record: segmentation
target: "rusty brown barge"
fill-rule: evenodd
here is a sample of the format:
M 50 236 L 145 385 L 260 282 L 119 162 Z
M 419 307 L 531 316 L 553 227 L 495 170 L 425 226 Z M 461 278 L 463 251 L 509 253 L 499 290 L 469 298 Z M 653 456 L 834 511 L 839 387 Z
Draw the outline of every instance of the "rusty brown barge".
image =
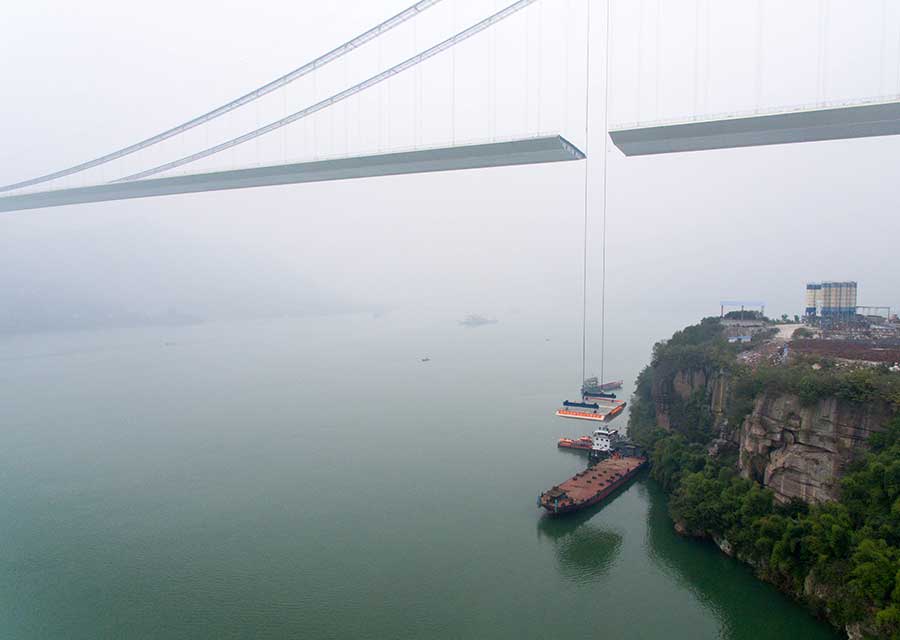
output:
M 573 512 L 600 503 L 616 490 L 631 480 L 647 462 L 646 458 L 641 456 L 622 456 L 617 453 L 600 461 L 562 483 L 541 494 L 538 499 L 538 506 L 542 507 L 552 514 L 561 514 Z

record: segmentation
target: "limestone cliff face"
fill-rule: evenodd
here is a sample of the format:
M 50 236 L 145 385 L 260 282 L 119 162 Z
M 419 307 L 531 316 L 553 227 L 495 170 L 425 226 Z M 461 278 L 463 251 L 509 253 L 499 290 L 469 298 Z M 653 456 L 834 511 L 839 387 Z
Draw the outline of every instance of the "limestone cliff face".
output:
M 741 474 L 771 488 L 779 501 L 784 502 L 797 498 L 809 502 L 824 502 L 838 498 L 839 481 L 849 463 L 860 456 L 866 449 L 870 434 L 881 430 L 894 413 L 886 403 L 859 405 L 833 398 L 825 398 L 810 406 L 803 406 L 797 396 L 786 394 L 767 394 L 756 398 L 752 413 L 739 425 L 725 425 L 725 417 L 730 399 L 730 380 L 726 374 L 699 369 L 678 371 L 667 381 L 655 381 L 653 391 L 657 424 L 666 429 L 679 428 L 673 423 L 672 404 L 679 400 L 686 401 L 701 392 L 713 415 L 713 428 L 723 432 L 718 444 L 739 447 L 739 463 Z
M 695 388 L 694 383 L 695 372 L 689 371 L 678 371 L 675 375 L 674 380 L 669 383 L 664 380 L 654 380 L 652 395 L 654 401 L 657 425 L 667 431 L 672 429 L 671 412 L 671 396 L 677 394 L 683 399 L 688 398 Z M 697 384 L 699 388 L 701 379 L 705 385 L 705 376 L 702 371 L 698 373 Z
M 687 424 L 679 424 L 680 406 L 689 401 L 700 402 L 709 409 L 712 419 L 711 428 L 721 434 L 709 451 L 714 453 L 738 446 L 740 473 L 772 489 L 777 500 L 785 502 L 798 498 L 807 502 L 823 502 L 837 499 L 840 479 L 850 463 L 868 449 L 867 441 L 873 432 L 881 431 L 894 414 L 887 403 L 856 404 L 834 398 L 825 398 L 812 405 L 803 406 L 797 396 L 788 394 L 765 394 L 756 398 L 752 411 L 741 424 L 728 425 L 725 419 L 730 404 L 732 383 L 726 373 L 699 368 L 682 370 L 654 380 L 652 392 L 657 425 L 668 430 L 682 430 Z
M 656 421 L 659 426 L 667 430 L 671 430 L 670 403 L 667 399 L 674 395 L 685 401 L 692 397 L 695 393 L 702 390 L 708 400 L 718 428 L 726 411 L 728 388 L 728 377 L 722 373 L 709 372 L 703 369 L 677 370 L 667 390 L 661 382 L 655 382 L 653 390 L 653 397 L 655 401 Z
M 862 406 L 829 398 L 823 399 L 811 406 L 803 406 L 795 395 L 762 395 L 756 399 L 752 413 L 745 419 L 739 430 L 740 469 L 743 476 L 757 480 L 774 491 L 777 500 L 784 502 L 796 497 L 808 502 L 822 502 L 836 499 L 841 476 L 849 463 L 866 450 L 868 437 L 874 432 L 882 430 L 892 414 L 887 404 L 870 404 Z

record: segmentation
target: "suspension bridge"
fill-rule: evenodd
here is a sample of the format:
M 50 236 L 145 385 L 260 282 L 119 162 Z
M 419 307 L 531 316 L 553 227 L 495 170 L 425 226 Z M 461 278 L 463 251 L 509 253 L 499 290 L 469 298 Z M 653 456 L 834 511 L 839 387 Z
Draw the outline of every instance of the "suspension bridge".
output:
M 147 153 L 201 128 L 270 97 L 300 81 L 307 81 L 344 60 L 356 54 L 370 52 L 374 43 L 409 28 L 436 11 L 442 0 L 422 0 L 309 62 L 218 107 L 143 140 L 75 165 L 0 186 L 0 212 L 115 200 L 368 177 L 585 160 L 587 156 L 588 99 L 590 92 L 590 0 L 548 3 L 537 0 L 518 0 L 498 9 L 496 1 L 479 19 L 411 52 L 374 73 L 364 75 L 312 100 L 288 113 L 286 96 L 282 116 L 198 149 L 159 161 Z M 537 82 L 536 118 L 525 115 L 526 134 L 498 137 L 493 130 L 486 140 L 459 142 L 455 133 L 456 93 L 456 58 L 452 57 L 451 103 L 454 132 L 449 143 L 424 143 L 416 135 L 411 148 L 394 148 L 366 153 L 348 149 L 342 154 L 287 162 L 285 137 L 283 161 L 226 167 L 210 167 L 207 161 L 301 123 L 313 120 L 343 104 L 348 119 L 347 104 L 365 94 L 405 76 L 415 78 L 410 101 L 417 112 L 410 128 L 417 129 L 424 108 L 422 70 L 428 60 L 450 57 L 465 42 L 482 40 L 488 53 L 482 56 L 490 86 L 480 91 L 491 95 L 488 121 L 500 120 L 496 95 L 499 75 L 496 30 L 515 19 L 521 20 L 526 41 L 552 21 L 555 14 L 566 33 L 574 23 L 584 22 L 584 85 L 577 97 L 569 86 L 570 68 L 559 70 L 566 83 L 554 91 L 565 111 L 569 103 L 583 96 L 585 137 L 578 145 L 567 138 L 559 121 L 554 131 L 541 131 L 541 109 L 549 97 L 540 95 L 541 74 L 547 75 L 546 50 L 525 51 L 525 104 L 530 100 L 529 83 Z M 610 0 L 606 6 L 606 95 L 604 136 L 626 156 L 633 156 L 900 134 L 900 102 L 894 97 L 829 104 L 824 100 L 795 109 L 772 108 L 715 116 L 699 115 L 662 122 L 639 122 L 625 126 L 609 126 L 609 95 L 617 95 L 617 86 L 610 86 Z M 828 0 L 819 0 L 819 74 L 824 74 L 824 59 L 827 54 Z M 711 0 L 694 0 L 697 18 L 696 41 L 709 40 Z M 140 165 L 108 180 L 106 173 L 125 166 L 126 160 L 136 160 Z M 765 24 L 761 7 L 757 31 L 760 58 Z M 694 58 L 698 79 L 704 62 L 698 43 Z M 661 32 L 662 0 L 657 0 L 657 40 Z M 640 57 L 646 44 L 638 37 L 638 76 L 643 73 Z M 565 42 L 564 56 L 569 64 L 571 38 Z M 757 94 L 761 94 L 762 71 L 756 73 Z M 882 67 L 888 36 L 882 33 Z M 708 68 L 711 54 L 707 44 L 704 63 Z M 82 184 L 71 184 L 74 176 L 81 176 Z M 573 16 L 573 3 L 583 12 Z M 641 17 L 645 11 L 645 0 L 640 1 Z M 655 48 L 658 60 L 661 47 L 658 42 Z M 539 34 L 539 43 L 549 38 Z

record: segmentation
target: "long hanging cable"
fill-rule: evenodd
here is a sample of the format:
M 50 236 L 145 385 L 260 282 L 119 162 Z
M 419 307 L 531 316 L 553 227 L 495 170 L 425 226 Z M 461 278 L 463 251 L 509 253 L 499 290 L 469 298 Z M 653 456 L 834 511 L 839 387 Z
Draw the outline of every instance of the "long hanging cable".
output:
M 881 11 L 882 23 L 881 50 L 880 55 L 879 78 L 879 96 L 885 96 L 885 84 L 884 80 L 885 76 L 886 60 L 887 38 L 888 21 L 887 20 L 887 0 L 882 0 L 882 7 Z
M 167 163 L 127 176 L 115 181 L 120 182 L 135 180 L 153 175 L 200 160 L 249 141 L 327 108 L 382 82 L 417 65 L 498 23 L 532 4 L 538 0 L 519 0 L 494 14 L 424 51 L 384 71 L 340 92 L 279 120 L 209 148 Z
M 610 60 L 611 52 L 611 16 L 610 5 L 612 0 L 608 0 L 607 5 L 606 28 L 606 40 L 604 126 L 604 163 L 602 214 L 602 236 L 601 303 L 601 384 L 605 379 L 605 301 L 606 279 L 607 215 L 608 191 L 609 137 L 610 74 L 611 66 Z
M 757 0 L 757 4 L 756 63 L 757 63 L 755 84 L 756 106 L 757 113 L 761 108 L 762 102 L 763 80 L 763 66 L 765 13 L 764 0 Z
M 636 74 L 637 78 L 636 87 L 636 121 L 641 122 L 643 60 L 643 59 L 644 9 L 644 0 L 640 0 L 638 11 L 639 19 L 638 17 L 637 58 L 637 69 Z
M 898 45 L 897 49 L 898 53 L 897 58 L 897 78 L 896 76 L 897 82 L 897 93 L 900 94 L 900 30 L 898 30 Z
M 655 29 L 656 38 L 655 57 L 655 119 L 660 121 L 660 95 L 661 73 L 661 28 L 662 0 L 657 0 L 656 22 Z
M 52 173 L 0 187 L 0 192 L 31 186 L 84 171 L 137 152 L 219 117 L 244 105 L 252 102 L 322 67 L 396 27 L 441 1 L 442 0 L 422 0 L 369 30 L 310 62 L 224 105 L 152 137 L 89 161 Z
M 582 300 L 583 304 L 582 315 L 582 360 L 581 385 L 586 378 L 586 343 L 587 321 L 587 278 L 588 224 L 589 196 L 589 131 L 590 113 L 589 109 L 590 103 L 590 53 L 591 33 L 590 29 L 591 15 L 590 8 L 591 0 L 587 0 L 586 33 L 586 63 L 585 86 L 585 138 L 584 143 L 585 151 L 584 192 L 583 254 L 583 281 Z

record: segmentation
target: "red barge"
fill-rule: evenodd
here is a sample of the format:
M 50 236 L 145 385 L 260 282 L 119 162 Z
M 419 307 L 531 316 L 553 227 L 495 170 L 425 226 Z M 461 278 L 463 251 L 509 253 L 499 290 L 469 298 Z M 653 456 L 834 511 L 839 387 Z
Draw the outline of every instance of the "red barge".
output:
M 646 463 L 645 457 L 621 457 L 615 454 L 611 457 L 603 460 L 540 495 L 538 504 L 552 514 L 561 514 L 573 512 L 599 503 L 620 487 L 624 485 L 639 472 Z
M 584 402 L 573 402 L 565 401 L 562 407 L 555 412 L 557 416 L 565 418 L 570 418 L 600 422 L 608 422 L 621 414 L 626 405 L 625 401 L 605 398 L 591 398 L 589 403 L 586 398 Z
M 647 461 L 640 448 L 634 444 L 624 440 L 620 437 L 617 430 L 602 426 L 595 430 L 590 437 L 585 436 L 577 440 L 563 438 L 558 441 L 558 447 L 589 450 L 591 462 L 587 469 L 540 495 L 536 504 L 552 514 L 563 514 L 579 510 L 599 503 L 635 476 Z

